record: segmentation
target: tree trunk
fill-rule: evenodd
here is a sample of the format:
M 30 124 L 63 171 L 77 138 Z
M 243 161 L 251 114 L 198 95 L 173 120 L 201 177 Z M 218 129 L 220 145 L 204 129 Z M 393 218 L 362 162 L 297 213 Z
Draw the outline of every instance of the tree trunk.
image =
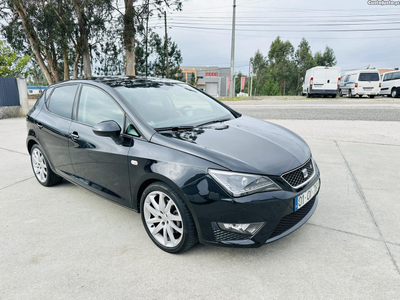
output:
M 91 77 L 91 64 L 89 47 L 87 25 L 83 15 L 84 13 L 84 9 L 82 1 L 76 0 L 75 2 L 75 6 L 78 20 L 79 32 L 80 36 L 79 39 L 79 43 L 78 47 L 80 47 L 80 52 L 82 56 L 83 64 L 84 77 L 86 78 Z
M 30 20 L 27 18 L 25 9 L 21 0 L 12 0 L 13 7 L 17 13 L 20 18 L 33 52 L 35 54 L 36 60 L 38 64 L 42 70 L 49 84 L 53 84 L 54 82 L 53 78 L 49 70 L 46 65 L 42 56 L 40 52 L 40 42 Z
M 68 80 L 70 79 L 69 70 L 68 55 L 68 51 L 65 47 L 63 50 L 63 66 L 64 80 Z
M 73 70 L 73 79 L 77 79 L 78 77 L 78 67 L 80 56 L 80 55 L 81 54 L 77 53 L 75 58 Z
M 125 4 L 125 14 L 123 20 L 124 25 L 123 36 L 125 46 L 126 56 L 126 76 L 135 76 L 135 28 L 134 24 L 135 10 L 133 4 L 135 0 L 124 0 Z

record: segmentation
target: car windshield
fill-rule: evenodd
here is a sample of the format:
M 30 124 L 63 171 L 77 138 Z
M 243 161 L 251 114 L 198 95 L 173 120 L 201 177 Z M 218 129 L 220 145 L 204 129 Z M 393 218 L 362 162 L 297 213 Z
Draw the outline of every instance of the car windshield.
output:
M 196 126 L 206 123 L 216 121 L 233 119 L 235 116 L 227 109 L 211 98 L 186 84 L 155 82 L 143 82 L 138 84 L 133 83 L 130 85 L 125 84 L 115 88 L 129 103 L 151 127 L 156 129 L 161 128 L 175 127 Z
M 377 73 L 360 73 L 359 77 L 359 81 L 379 81 L 379 74 Z

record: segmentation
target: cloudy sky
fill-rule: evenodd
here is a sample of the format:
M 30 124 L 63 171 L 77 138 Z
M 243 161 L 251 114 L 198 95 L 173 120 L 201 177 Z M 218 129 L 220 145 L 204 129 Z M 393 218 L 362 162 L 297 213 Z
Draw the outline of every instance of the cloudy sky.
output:
M 304 0 L 267 1 L 263 0 L 237 0 L 237 13 L 235 71 L 241 71 L 247 74 L 249 58 L 259 49 L 264 55 L 268 54 L 270 44 L 279 35 L 282 39 L 290 41 L 296 49 L 303 36 L 309 41 L 313 53 L 319 50 L 324 50 L 326 45 L 330 46 L 335 52 L 339 66 L 344 70 L 370 67 L 385 68 L 400 67 L 400 6 L 384 6 L 368 5 L 367 0 L 336 0 L 332 1 Z M 210 66 L 230 67 L 232 8 L 233 0 L 185 0 L 182 12 L 168 11 L 168 34 L 177 43 L 183 54 L 183 65 Z M 160 34 L 164 35 L 163 21 L 154 17 L 149 24 Z

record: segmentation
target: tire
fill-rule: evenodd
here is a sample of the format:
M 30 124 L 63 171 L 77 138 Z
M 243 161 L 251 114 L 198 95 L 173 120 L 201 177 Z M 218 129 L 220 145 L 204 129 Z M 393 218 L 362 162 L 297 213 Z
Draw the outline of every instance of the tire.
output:
M 307 98 L 311 98 L 311 94 L 307 91 L 309 90 L 307 88 L 306 96 Z
M 48 187 L 56 185 L 61 182 L 63 178 L 54 173 L 49 164 L 48 160 L 41 147 L 36 143 L 32 148 L 30 153 L 32 169 L 34 173 L 36 178 L 41 185 Z
M 332 98 L 336 98 L 337 96 L 338 95 L 334 94 L 333 93 Z
M 339 96 L 342 97 L 343 97 L 343 95 L 342 90 L 339 90 Z
M 374 97 L 375 99 L 375 95 L 369 95 L 369 98 L 373 99 Z
M 349 88 L 348 94 L 348 98 L 353 98 L 352 92 Z
M 391 92 L 391 96 L 392 98 L 396 98 L 400 96 L 399 95 L 397 88 L 393 88 Z
M 177 192 L 165 183 L 161 182 L 155 182 L 148 186 L 143 193 L 141 197 L 140 206 L 141 216 L 144 228 L 151 239 L 159 248 L 169 253 L 177 254 L 186 251 L 195 245 L 198 241 L 196 230 L 192 215 L 183 200 Z M 165 201 L 159 202 L 162 198 Z M 163 204 L 160 209 L 160 203 Z

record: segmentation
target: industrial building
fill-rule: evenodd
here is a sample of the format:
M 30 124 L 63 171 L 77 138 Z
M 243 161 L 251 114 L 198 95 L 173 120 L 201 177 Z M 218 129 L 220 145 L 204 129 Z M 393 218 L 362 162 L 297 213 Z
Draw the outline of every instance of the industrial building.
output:
M 214 66 L 207 67 L 193 66 L 186 66 L 180 68 L 185 77 L 187 83 L 192 83 L 199 89 L 205 92 L 214 97 L 229 97 L 229 92 L 228 88 L 229 86 L 228 79 L 230 76 L 230 68 L 222 68 Z

